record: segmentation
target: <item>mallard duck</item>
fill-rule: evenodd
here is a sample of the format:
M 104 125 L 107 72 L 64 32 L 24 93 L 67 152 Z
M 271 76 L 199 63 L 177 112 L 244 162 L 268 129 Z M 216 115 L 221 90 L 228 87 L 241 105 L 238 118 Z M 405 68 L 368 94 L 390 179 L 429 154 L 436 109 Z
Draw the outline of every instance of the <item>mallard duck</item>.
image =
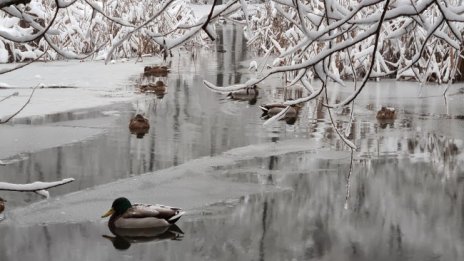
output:
M 141 114 L 137 114 L 135 117 L 130 120 L 129 127 L 130 132 L 137 135 L 137 138 L 142 138 L 148 131 L 150 127 L 148 120 L 149 119 L 144 118 Z
M 267 116 L 271 117 L 279 113 L 288 106 L 281 103 L 273 103 L 271 104 L 263 104 L 259 107 L 261 108 L 263 112 L 263 116 Z M 286 116 L 296 116 L 303 105 L 301 104 L 294 104 L 296 105 L 291 105 L 289 109 L 286 114 Z
M 263 110 L 263 114 L 260 116 L 264 119 L 268 119 L 276 115 L 281 112 L 281 111 L 287 107 L 286 105 L 279 103 L 274 103 L 272 104 L 264 104 L 259 107 Z M 282 119 L 286 121 L 287 124 L 294 124 L 297 118 L 300 109 L 301 109 L 302 105 L 301 104 L 297 104 L 295 105 L 291 105 L 285 115 Z
M 160 77 L 162 76 L 166 77 L 169 72 L 169 68 L 166 66 L 146 66 L 144 69 L 144 74 L 147 75 L 151 75 Z
M 149 228 L 169 226 L 178 221 L 185 212 L 178 208 L 171 207 L 160 205 L 132 204 L 127 198 L 122 197 L 115 199 L 110 210 L 105 213 L 102 217 L 102 219 L 111 215 L 108 225 L 111 228 L 127 229 L 132 228 Z
M 395 109 L 390 107 L 381 107 L 381 110 L 378 111 L 376 117 L 377 119 L 382 120 L 391 120 L 395 119 L 396 115 L 395 114 Z
M 0 214 L 4 211 L 5 207 L 5 202 L 7 202 L 7 201 L 0 197 Z
M 249 104 L 252 105 L 256 104 L 259 93 L 258 88 L 255 84 L 253 87 L 251 87 L 232 92 L 230 92 L 227 96 L 231 99 L 241 101 L 248 101 Z

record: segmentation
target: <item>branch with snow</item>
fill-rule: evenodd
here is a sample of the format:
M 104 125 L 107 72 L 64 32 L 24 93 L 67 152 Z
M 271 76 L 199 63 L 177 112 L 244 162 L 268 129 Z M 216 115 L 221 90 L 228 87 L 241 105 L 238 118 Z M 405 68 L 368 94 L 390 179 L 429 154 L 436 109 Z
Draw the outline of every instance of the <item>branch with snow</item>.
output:
M 461 33 L 464 29 L 464 7 L 459 5 L 458 1 L 445 1 L 427 0 L 416 2 L 407 0 L 403 1 L 375 0 L 354 1 L 350 0 L 340 1 L 327 0 L 322 2 L 314 0 L 307 1 L 293 0 L 274 0 L 257 13 L 254 28 L 256 37 L 250 40 L 254 46 L 258 46 L 269 55 L 269 50 L 275 51 L 283 65 L 273 66 L 259 77 L 250 79 L 243 83 L 238 83 L 228 86 L 217 86 L 213 83 L 204 80 L 205 86 L 216 92 L 228 92 L 250 87 L 266 79 L 272 75 L 282 73 L 295 76 L 290 82 L 293 84 L 316 73 L 317 67 L 327 59 L 331 58 L 330 65 L 322 66 L 324 73 L 333 81 L 343 85 L 343 79 L 357 80 L 356 73 L 362 78 L 359 88 L 340 103 L 329 105 L 333 107 L 345 106 L 357 97 L 369 79 L 376 77 L 387 77 L 394 74 L 399 75 L 413 67 L 415 74 L 424 74 L 423 81 L 428 80 L 433 73 L 440 82 L 452 80 L 457 72 L 450 66 L 456 63 L 462 41 Z M 331 21 L 322 26 L 322 17 Z
M 223 5 L 213 5 L 212 11 L 208 16 L 198 20 L 189 3 L 185 1 L 168 0 L 156 1 L 141 1 L 137 2 L 129 1 L 109 0 L 104 2 L 91 0 L 78 1 L 74 0 L 67 1 L 63 0 L 48 1 L 32 0 L 26 7 L 18 6 L 22 1 L 0 0 L 2 7 L 0 14 L 0 62 L 34 60 L 48 48 L 52 49 L 48 52 L 48 58 L 55 59 L 62 57 L 69 59 L 83 59 L 95 54 L 94 58 L 109 60 L 115 57 L 139 57 L 143 55 L 161 53 L 194 39 L 196 43 L 204 45 L 204 40 L 199 33 L 198 26 L 214 39 L 215 35 L 213 23 L 219 15 L 230 15 L 239 9 L 241 5 L 234 5 L 239 0 L 233 0 Z
M 23 4 L 27 4 L 31 2 L 31 0 L 0 0 L 0 9 L 13 5 Z
M 59 181 L 49 182 L 43 182 L 39 181 L 31 183 L 25 184 L 16 184 L 5 182 L 0 182 L 0 190 L 12 191 L 27 192 L 36 192 L 40 191 L 45 190 L 63 185 L 74 181 L 74 179 L 72 178 L 67 178 Z

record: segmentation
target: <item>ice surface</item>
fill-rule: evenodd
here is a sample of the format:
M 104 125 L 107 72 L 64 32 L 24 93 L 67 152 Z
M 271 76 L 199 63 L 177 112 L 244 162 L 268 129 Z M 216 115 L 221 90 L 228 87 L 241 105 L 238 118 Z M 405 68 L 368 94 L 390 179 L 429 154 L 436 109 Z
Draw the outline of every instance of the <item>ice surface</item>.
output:
M 26 152 L 32 152 L 83 140 L 102 133 L 107 128 L 112 126 L 115 117 L 105 117 L 89 120 L 84 120 L 61 122 L 57 124 L 50 124 L 37 126 L 23 125 L 17 125 L 13 126 L 5 125 L 0 128 L 1 145 L 0 148 L 0 159 L 4 159 Z
M 122 196 L 128 197 L 132 202 L 147 203 L 159 203 L 182 208 L 191 213 L 205 206 L 251 194 L 270 191 L 279 189 L 271 186 L 252 183 L 245 183 L 224 179 L 217 177 L 222 174 L 220 169 L 244 160 L 252 159 L 258 156 L 263 157 L 301 151 L 314 151 L 322 147 L 320 144 L 306 140 L 281 141 L 278 146 L 274 143 L 247 146 L 232 150 L 217 157 L 206 157 L 190 161 L 182 165 L 135 177 L 120 180 L 90 189 L 65 195 L 59 198 L 54 198 L 35 203 L 23 208 L 17 208 L 8 213 L 10 218 L 5 222 L 13 222 L 19 225 L 82 222 L 101 220 L 100 216 L 108 209 L 115 198 Z M 318 157 L 315 152 L 314 157 Z
M 31 92 L 31 88 L 38 85 L 55 87 L 60 86 L 77 88 L 38 88 L 34 94 L 29 104 L 17 117 L 23 117 L 61 112 L 107 105 L 119 102 L 129 101 L 135 97 L 129 77 L 142 73 L 145 65 L 160 62 L 153 58 L 145 58 L 143 63 L 135 63 L 134 60 L 125 63 L 119 62 L 112 64 L 105 65 L 103 61 L 89 61 L 85 62 L 73 61 L 64 61 L 45 63 L 38 62 L 2 76 L 0 86 L 10 86 L 11 89 L 0 90 L 0 99 L 18 91 L 19 95 L 0 102 L 0 119 L 4 120 L 10 115 L 16 112 L 27 100 Z M 14 65 L 1 65 L 0 69 L 12 67 Z

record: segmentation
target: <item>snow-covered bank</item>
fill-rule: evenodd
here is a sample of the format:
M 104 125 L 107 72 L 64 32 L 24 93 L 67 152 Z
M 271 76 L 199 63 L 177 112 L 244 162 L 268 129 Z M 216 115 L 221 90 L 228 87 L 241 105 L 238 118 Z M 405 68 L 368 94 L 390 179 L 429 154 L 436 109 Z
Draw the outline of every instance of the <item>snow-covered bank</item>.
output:
M 134 98 L 134 94 L 129 77 L 142 73 L 145 65 L 158 63 L 159 59 L 151 58 L 145 58 L 143 62 L 136 63 L 132 60 L 125 62 L 118 61 L 107 65 L 102 61 L 88 61 L 84 62 L 74 61 L 63 61 L 43 63 L 37 62 L 18 70 L 6 74 L 1 77 L 0 87 L 6 87 L 6 89 L 0 88 L 0 100 L 16 92 L 20 94 L 0 102 L 0 119 L 4 120 L 19 109 L 26 102 L 34 86 L 53 87 L 74 87 L 72 88 L 37 88 L 30 102 L 24 110 L 16 118 L 48 114 L 107 105 L 115 103 L 128 101 Z M 1 65 L 0 69 L 12 67 L 14 65 Z

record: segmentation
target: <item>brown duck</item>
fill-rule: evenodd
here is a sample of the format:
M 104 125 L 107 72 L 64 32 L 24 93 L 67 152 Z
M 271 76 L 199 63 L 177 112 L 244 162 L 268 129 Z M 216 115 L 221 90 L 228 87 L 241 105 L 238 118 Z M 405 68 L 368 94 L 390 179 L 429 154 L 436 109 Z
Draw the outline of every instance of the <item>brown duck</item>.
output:
M 0 197 L 0 214 L 4 211 L 5 207 L 5 202 L 7 202 L 7 201 Z
M 166 77 L 169 72 L 169 68 L 166 66 L 146 66 L 144 69 L 144 74 L 147 75 L 151 75 L 161 77 Z
M 382 120 L 394 120 L 396 117 L 395 110 L 394 108 L 386 107 L 381 107 L 381 110 L 378 111 L 376 117 L 377 119 Z
M 268 119 L 276 115 L 286 108 L 287 106 L 281 103 L 274 103 L 272 104 L 264 104 L 260 106 L 263 112 L 264 113 L 260 116 L 264 119 Z M 301 109 L 302 105 L 301 104 L 297 104 L 295 105 L 291 105 L 290 107 L 283 118 L 283 120 L 285 120 L 287 124 L 294 124 L 297 118 L 300 109 Z
M 135 117 L 130 120 L 129 127 L 130 132 L 137 135 L 137 138 L 142 138 L 148 131 L 150 127 L 148 120 L 149 119 L 144 118 L 141 114 L 137 114 Z

